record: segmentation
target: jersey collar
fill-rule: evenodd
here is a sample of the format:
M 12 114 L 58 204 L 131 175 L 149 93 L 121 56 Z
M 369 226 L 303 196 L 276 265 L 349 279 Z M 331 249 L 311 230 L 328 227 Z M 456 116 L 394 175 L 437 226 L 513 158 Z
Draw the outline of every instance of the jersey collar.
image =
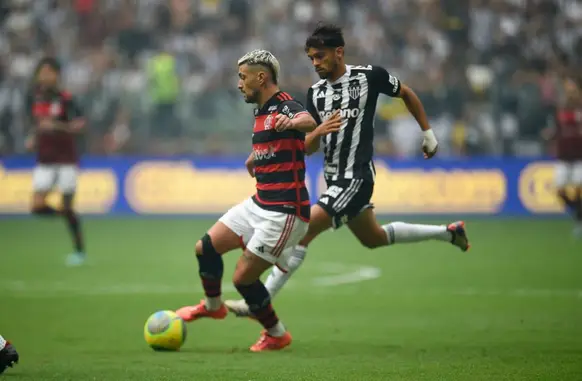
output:
M 255 108 L 254 112 L 256 116 L 257 115 L 271 113 L 276 110 L 276 109 L 281 102 L 281 101 L 278 97 L 278 95 L 282 93 L 284 91 L 279 91 L 273 95 L 261 108 Z
M 344 77 L 350 77 L 351 73 L 351 66 L 349 65 L 345 65 L 346 71 L 343 75 L 336 80 L 332 82 L 332 81 L 327 80 L 328 84 L 333 85 L 334 85 L 341 82 Z

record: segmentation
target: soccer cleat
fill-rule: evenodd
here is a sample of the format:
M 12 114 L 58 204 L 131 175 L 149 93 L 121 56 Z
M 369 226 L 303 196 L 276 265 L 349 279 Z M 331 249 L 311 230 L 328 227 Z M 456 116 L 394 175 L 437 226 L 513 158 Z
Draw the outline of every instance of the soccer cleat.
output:
M 222 304 L 218 310 L 211 311 L 207 309 L 205 304 L 205 300 L 201 300 L 200 304 L 193 306 L 186 306 L 181 308 L 176 311 L 176 314 L 186 322 L 193 321 L 202 318 L 210 318 L 220 320 L 224 319 L 227 316 L 228 312 L 224 304 Z
M 283 336 L 279 337 L 270 336 L 266 331 L 262 331 L 261 336 L 257 342 L 253 346 L 249 347 L 252 352 L 256 352 L 271 351 L 280 350 L 290 345 L 292 341 L 292 337 L 288 331 L 285 332 Z
M 226 300 L 224 303 L 227 309 L 236 316 L 239 317 L 251 317 L 252 319 L 252 314 L 249 309 L 249 308 L 244 299 L 239 299 L 241 300 Z
M 470 247 L 469 241 L 466 232 L 465 225 L 464 221 L 458 221 L 452 223 L 448 225 L 447 230 L 451 233 L 452 237 L 451 242 L 454 245 L 458 247 L 464 252 L 468 251 Z
M 86 258 L 86 254 L 81 252 L 77 252 L 69 254 L 66 260 L 66 265 L 70 267 L 76 267 L 80 266 L 84 264 Z

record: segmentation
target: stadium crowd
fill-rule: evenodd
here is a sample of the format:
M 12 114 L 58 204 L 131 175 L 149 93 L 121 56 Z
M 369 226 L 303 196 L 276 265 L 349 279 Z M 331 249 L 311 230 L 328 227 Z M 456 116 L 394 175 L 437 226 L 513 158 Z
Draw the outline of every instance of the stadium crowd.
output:
M 564 78 L 575 75 L 582 62 L 582 2 L 575 0 L 135 0 L 0 0 L 0 155 L 22 153 L 29 128 L 23 108 L 24 93 L 30 88 L 32 73 L 39 58 L 46 55 L 57 57 L 61 61 L 63 83 L 79 101 L 90 124 L 81 142 L 82 152 L 96 154 L 223 154 L 248 152 L 252 113 L 236 88 L 236 60 L 249 49 L 267 48 L 277 55 L 282 65 L 282 87 L 302 101 L 309 86 L 318 79 L 302 49 L 306 35 L 320 19 L 345 26 L 347 62 L 382 65 L 416 90 L 423 101 L 441 143 L 440 154 L 446 156 L 479 155 L 537 155 L 546 151 L 540 134 L 552 121 L 553 110 L 561 98 Z M 401 157 L 418 156 L 420 133 L 401 102 L 384 97 L 378 106 L 376 129 L 376 149 L 378 153 Z

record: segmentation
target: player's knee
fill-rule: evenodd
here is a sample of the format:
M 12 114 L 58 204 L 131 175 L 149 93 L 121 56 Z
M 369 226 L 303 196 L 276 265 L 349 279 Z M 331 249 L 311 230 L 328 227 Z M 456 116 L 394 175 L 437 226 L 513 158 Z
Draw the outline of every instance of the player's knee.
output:
M 233 274 L 232 281 L 237 290 L 239 286 L 243 286 L 251 284 L 257 280 L 255 276 L 252 275 L 249 267 L 241 264 L 240 260 Z
M 33 197 L 31 209 L 33 213 L 34 211 L 35 213 L 44 208 L 45 204 L 45 200 L 44 197 L 43 197 L 36 195 Z
M 253 281 L 249 279 L 248 274 L 243 270 L 238 270 L 234 272 L 233 276 L 232 281 L 234 285 L 237 290 L 241 287 L 243 287 L 253 283 Z
M 384 245 L 376 240 L 363 240 L 361 242 L 363 246 L 369 249 L 374 249 L 382 246 Z
M 212 240 L 209 234 L 206 234 L 197 242 L 196 247 L 196 255 L 214 256 L 218 256 L 221 254 L 216 251 L 216 250 L 212 242 Z
M 369 249 L 373 249 L 381 247 L 386 245 L 386 235 L 383 231 L 381 232 L 376 233 L 378 234 L 371 235 L 364 237 L 360 237 L 359 239 L 361 244 L 365 247 Z

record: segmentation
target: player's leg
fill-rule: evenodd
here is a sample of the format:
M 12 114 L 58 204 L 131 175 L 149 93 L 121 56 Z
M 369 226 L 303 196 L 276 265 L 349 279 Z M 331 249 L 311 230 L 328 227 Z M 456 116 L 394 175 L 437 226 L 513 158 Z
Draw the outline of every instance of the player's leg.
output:
M 255 352 L 281 349 L 287 346 L 291 343 L 291 336 L 280 321 L 271 303 L 271 298 L 260 277 L 263 273 L 271 267 L 272 263 L 256 255 L 247 248 L 237 263 L 237 267 L 233 276 L 233 282 L 236 288 L 243 298 L 245 302 L 249 307 L 250 312 L 259 323 L 263 326 L 264 330 L 259 340 L 250 349 Z
M 576 200 L 569 196 L 566 190 L 567 186 L 571 181 L 573 173 L 573 167 L 569 163 L 563 162 L 559 162 L 555 168 L 554 178 L 557 195 L 558 197 L 565 206 L 569 213 L 575 213 L 576 209 Z
M 341 219 L 337 219 L 337 211 L 334 207 L 335 203 L 342 200 L 351 193 L 354 188 L 349 186 L 356 183 L 349 181 L 330 185 L 326 191 L 322 194 L 317 204 L 311 206 L 311 216 L 307 232 L 298 244 L 287 249 L 284 255 L 287 259 L 285 272 L 278 267 L 274 266 L 266 280 L 265 286 L 273 299 L 303 263 L 306 257 L 308 245 L 320 234 L 332 227 L 336 229 L 342 225 Z M 239 317 L 246 317 L 251 315 L 248 307 L 244 300 L 228 300 L 224 303 L 230 311 Z
M 250 348 L 256 352 L 261 351 L 282 349 L 291 343 L 291 336 L 279 320 L 271 304 L 271 296 L 260 279 L 261 275 L 273 265 L 281 266 L 286 272 L 287 260 L 282 256 L 285 249 L 294 246 L 305 234 L 307 230 L 307 224 L 294 215 L 260 211 L 253 216 L 255 231 L 238 263 L 233 278 L 233 283 L 243 298 L 249 312 L 265 329 L 259 341 Z
M 46 204 L 46 199 L 55 184 L 57 172 L 55 167 L 46 165 L 37 165 L 33 171 L 33 195 L 31 209 L 32 213 L 39 216 L 55 216 L 59 213 L 57 210 Z
M 366 208 L 354 218 L 348 222 L 349 228 L 364 246 L 371 249 L 394 244 L 420 242 L 430 240 L 449 242 L 458 247 L 463 251 L 467 251 L 470 247 L 463 222 L 455 222 L 448 225 L 436 225 L 412 224 L 401 222 L 394 222 L 381 226 L 377 221 L 372 208 Z
M 227 311 L 222 302 L 221 295 L 221 286 L 224 267 L 222 254 L 241 247 L 241 242 L 244 236 L 252 235 L 252 229 L 247 219 L 247 211 L 244 202 L 232 208 L 213 225 L 208 231 L 196 244 L 195 252 L 199 267 L 199 274 L 206 297 L 198 305 L 183 307 L 176 311 L 179 316 L 186 321 L 191 321 L 205 317 L 217 319 L 222 319 L 226 316 Z
M 311 207 L 311 216 L 307 232 L 297 245 L 290 247 L 285 253 L 285 257 L 287 258 L 286 271 L 282 271 L 280 267 L 274 266 L 265 283 L 267 289 L 270 295 L 274 298 L 278 292 L 282 289 L 289 279 L 302 264 L 306 257 L 308 245 L 320 234 L 332 227 L 332 218 L 320 205 L 316 204 Z
M 76 190 L 78 175 L 78 168 L 73 165 L 61 165 L 58 169 L 57 185 L 62 194 L 62 209 L 61 213 L 66 222 L 72 238 L 74 250 L 67 258 L 67 265 L 72 266 L 77 266 L 83 264 L 86 258 L 83 235 L 81 228 L 80 216 L 74 211 L 74 199 Z

